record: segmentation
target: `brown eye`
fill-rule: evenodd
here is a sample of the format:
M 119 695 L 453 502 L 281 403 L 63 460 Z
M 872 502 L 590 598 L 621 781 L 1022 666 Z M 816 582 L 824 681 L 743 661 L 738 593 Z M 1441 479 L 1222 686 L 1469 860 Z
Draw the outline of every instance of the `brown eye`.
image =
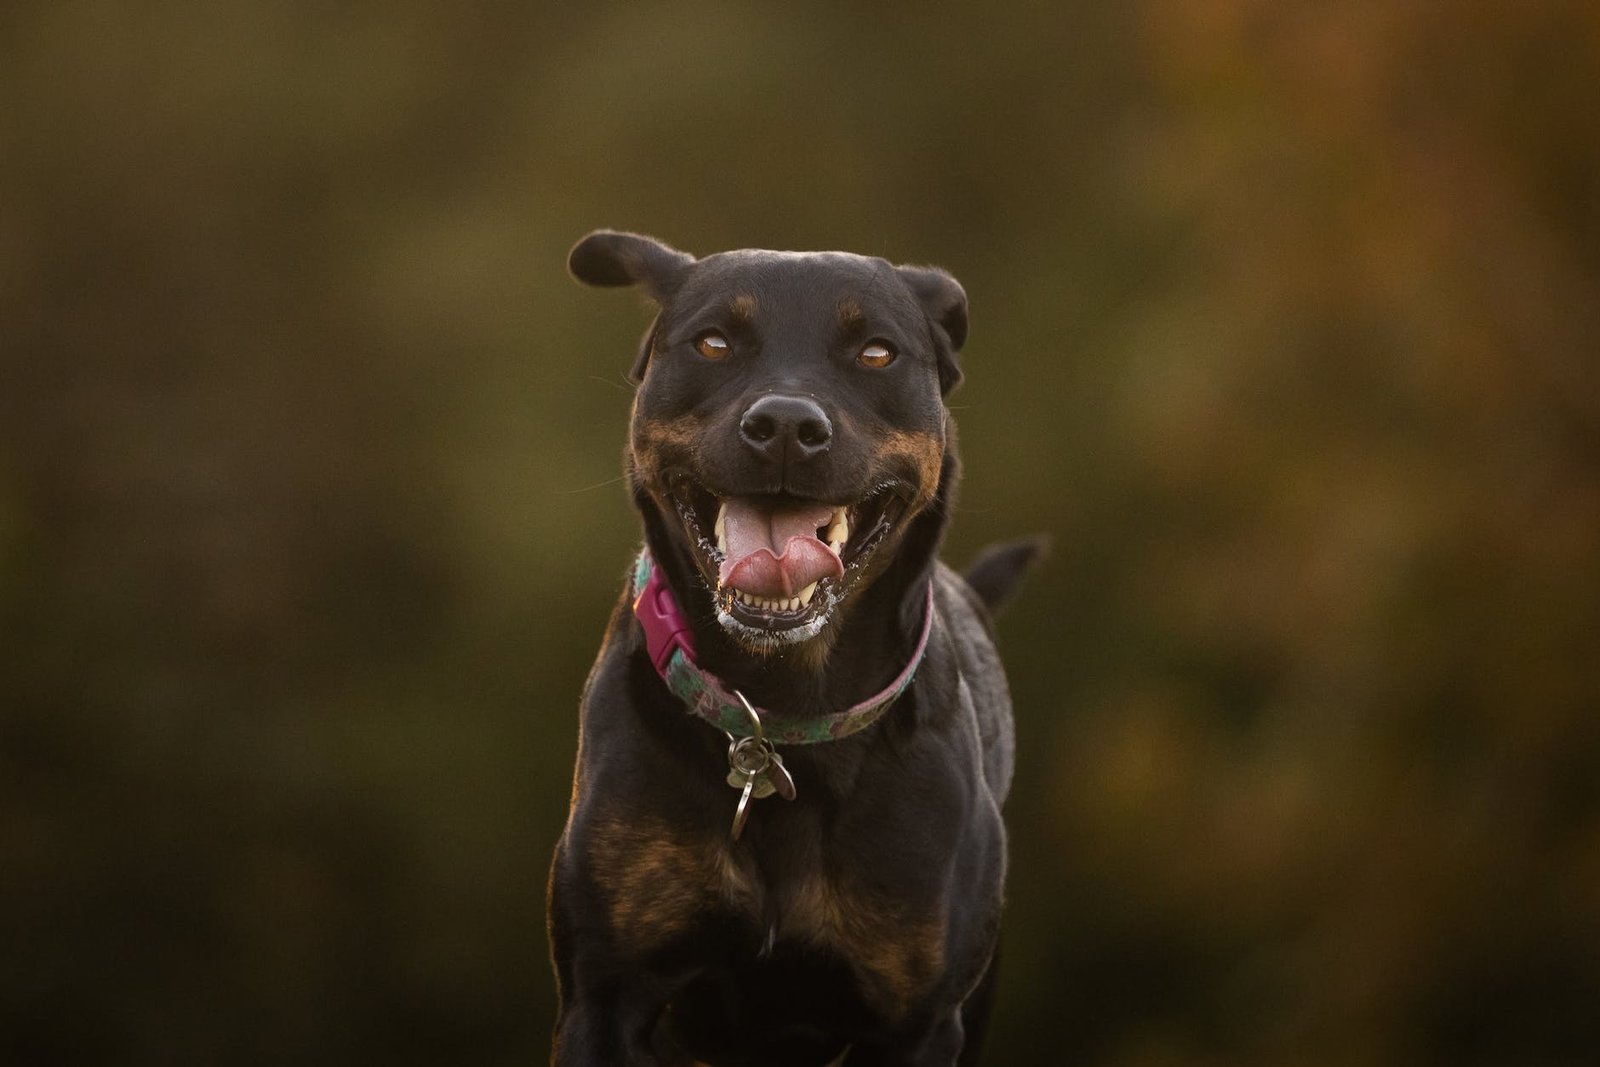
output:
M 709 360 L 720 360 L 731 354 L 731 345 L 723 335 L 715 331 L 708 331 L 697 339 L 695 343 L 697 350 L 701 356 Z
M 868 344 L 863 348 L 856 358 L 858 363 L 867 368 L 877 369 L 885 367 L 892 363 L 896 357 L 896 353 L 884 343 L 875 341 Z

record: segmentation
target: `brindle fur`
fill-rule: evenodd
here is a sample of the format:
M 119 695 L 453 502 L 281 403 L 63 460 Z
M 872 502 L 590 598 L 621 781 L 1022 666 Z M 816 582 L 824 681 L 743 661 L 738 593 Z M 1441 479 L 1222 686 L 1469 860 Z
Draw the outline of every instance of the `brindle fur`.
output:
M 850 739 L 783 749 L 799 797 L 758 801 L 739 841 L 728 832 L 737 795 L 726 783 L 726 738 L 683 708 L 653 670 L 624 590 L 583 694 L 573 805 L 551 869 L 549 925 L 561 1001 L 551 1061 L 560 1065 L 790 1066 L 975 1063 L 989 998 L 1004 878 L 1005 838 L 1000 812 L 1013 772 L 1010 703 L 983 599 L 936 558 L 959 471 L 944 397 L 961 377 L 954 357 L 966 334 L 965 296 L 948 274 L 850 255 L 734 252 L 697 260 L 645 237 L 601 231 L 578 243 L 569 262 L 576 277 L 598 285 L 640 284 L 662 307 L 639 352 L 627 472 L 650 552 L 693 625 L 699 663 L 760 705 L 803 716 L 847 707 L 878 691 L 906 664 L 920 632 L 929 581 L 934 613 L 927 652 L 912 684 L 882 719 Z M 792 645 L 758 645 L 718 625 L 703 565 L 696 563 L 674 501 L 674 479 L 686 476 L 728 495 L 786 494 L 802 500 L 855 501 L 883 483 L 896 486 L 898 519 L 818 636 Z M 833 421 L 827 455 L 774 471 L 739 444 L 740 412 L 771 391 L 814 397 Z M 987 597 L 1003 596 L 1032 557 L 1032 551 L 991 558 L 983 578 Z M 892 339 L 899 357 L 883 371 L 855 365 L 852 354 L 873 339 Z M 734 352 L 718 361 L 695 356 L 697 330 L 724 331 Z

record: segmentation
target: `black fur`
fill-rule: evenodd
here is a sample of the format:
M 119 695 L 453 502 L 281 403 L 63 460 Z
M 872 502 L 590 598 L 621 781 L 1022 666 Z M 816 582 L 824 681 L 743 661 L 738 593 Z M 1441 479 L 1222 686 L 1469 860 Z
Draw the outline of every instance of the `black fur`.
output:
M 626 589 L 616 606 L 583 696 L 572 808 L 551 869 L 549 925 L 560 996 L 553 1064 L 814 1065 L 971 1064 L 988 1007 L 1004 877 L 1005 837 L 1000 815 L 1014 764 L 1010 700 L 986 619 L 1038 550 L 1006 546 L 975 564 L 976 589 L 936 559 L 958 477 L 954 431 L 942 399 L 962 376 L 955 356 L 967 337 L 966 294 L 945 272 L 839 253 L 729 252 L 697 260 L 644 236 L 600 231 L 578 243 L 569 260 L 573 275 L 594 285 L 640 284 L 661 307 L 640 351 L 628 475 L 649 550 L 694 626 L 699 663 L 758 705 L 801 716 L 845 708 L 882 689 L 913 653 L 931 581 L 934 613 L 928 650 L 911 686 L 878 722 L 848 739 L 782 748 L 799 797 L 757 800 L 741 840 L 729 838 L 737 793 L 727 785 L 727 739 L 673 698 L 650 664 Z M 849 505 L 862 527 L 881 512 L 887 531 L 875 546 L 845 547 L 860 564 L 816 610 L 822 629 L 806 638 L 739 624 L 684 516 L 726 498 Z M 832 436 L 806 458 L 753 448 L 739 428 L 754 399 L 775 394 L 806 397 L 825 413 Z M 895 359 L 881 368 L 857 358 L 873 342 L 893 348 Z M 726 339 L 728 355 L 698 346 L 709 330 Z

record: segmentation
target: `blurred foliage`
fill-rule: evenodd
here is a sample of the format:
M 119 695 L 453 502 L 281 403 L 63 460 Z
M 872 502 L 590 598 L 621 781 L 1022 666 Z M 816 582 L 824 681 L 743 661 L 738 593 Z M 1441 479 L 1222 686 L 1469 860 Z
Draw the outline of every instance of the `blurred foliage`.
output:
M 968 472 L 950 557 L 1002 536 L 1050 531 L 1055 557 L 1001 626 L 1022 734 L 1006 959 L 991 1062 L 1166 1065 L 1590 1063 L 1600 1037 L 1600 107 L 1600 9 L 1589 3 L 1149 1 L 1101 5 L 815 4 L 88 3 L 8 4 L 0 14 L 0 249 L 0 1058 L 17 1063 L 535 1063 L 545 1055 L 552 999 L 542 928 L 543 873 L 567 797 L 577 695 L 638 530 L 616 478 L 630 393 L 622 377 L 646 314 L 632 297 L 577 291 L 562 275 L 564 249 L 594 225 L 643 229 L 698 253 L 738 246 L 850 249 L 950 267 L 973 298 L 967 385 L 955 398 Z

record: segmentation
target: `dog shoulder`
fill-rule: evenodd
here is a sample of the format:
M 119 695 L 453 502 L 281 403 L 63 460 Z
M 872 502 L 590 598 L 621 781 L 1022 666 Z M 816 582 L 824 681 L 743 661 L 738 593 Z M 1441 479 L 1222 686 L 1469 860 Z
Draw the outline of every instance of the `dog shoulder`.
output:
M 949 634 L 965 694 L 972 711 L 981 747 L 985 779 L 997 804 L 1003 801 L 1009 789 L 1014 763 L 1014 734 L 1011 699 L 995 640 L 992 621 L 983 601 L 959 574 L 940 561 L 935 571 L 935 605 Z

